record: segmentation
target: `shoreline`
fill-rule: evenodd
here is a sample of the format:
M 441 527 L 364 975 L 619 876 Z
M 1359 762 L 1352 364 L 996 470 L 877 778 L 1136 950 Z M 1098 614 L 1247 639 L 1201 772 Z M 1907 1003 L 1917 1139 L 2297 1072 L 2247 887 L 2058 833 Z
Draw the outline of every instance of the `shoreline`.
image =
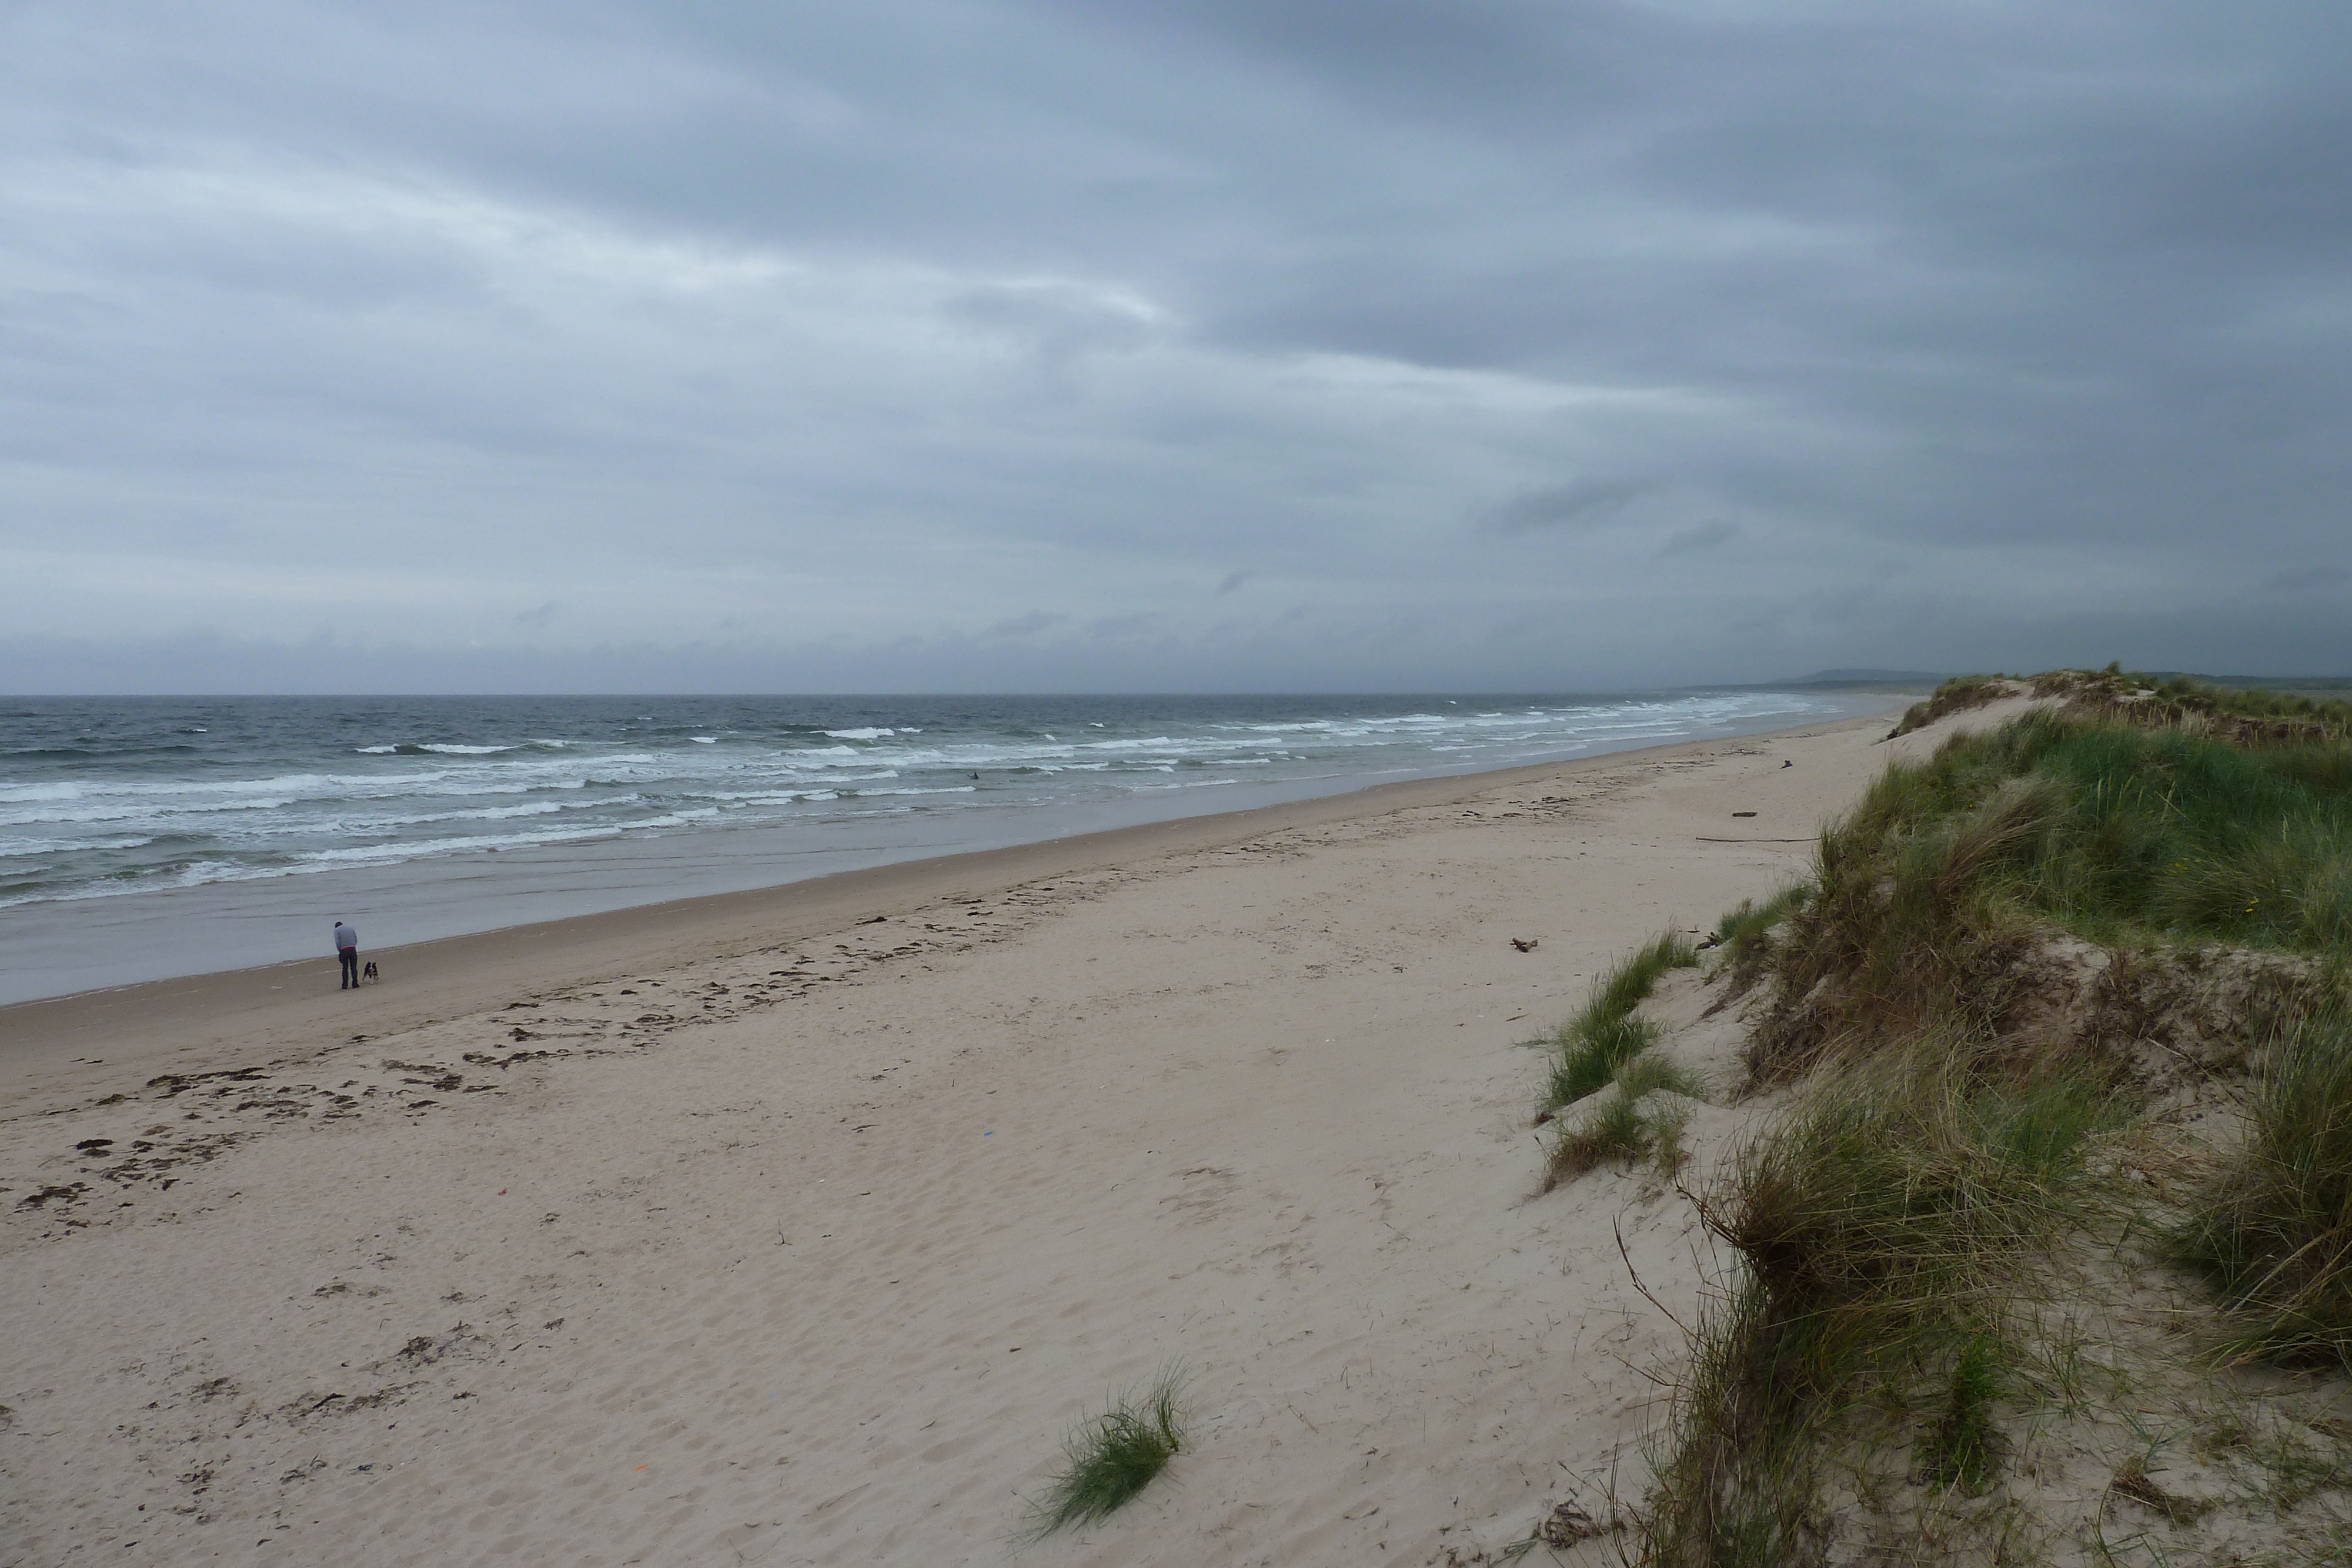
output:
M 593 983 L 626 970 L 646 970 L 805 940 L 948 895 L 994 893 L 1035 880 L 1121 868 L 1264 836 L 1465 800 L 1491 790 L 1645 762 L 1703 758 L 1727 748 L 1877 726 L 1881 714 L 1491 770 L 1381 782 L 1346 792 L 858 869 L 751 890 L 703 894 L 381 948 L 362 947 L 362 957 L 383 964 L 386 978 L 354 994 L 335 989 L 332 955 L 87 990 L 0 1006 L 0 1114 L 21 1096 L 83 1095 L 97 1066 L 105 1082 L 163 1071 L 210 1071 L 226 1060 L 373 1039 L 503 1005 L 511 996 Z
M 312 957 L 324 923 L 355 915 L 363 946 L 404 946 L 704 895 L 758 891 L 843 872 L 1021 845 L 1113 829 L 1349 794 L 1381 783 L 1465 777 L 1521 766 L 1548 766 L 1641 747 L 1729 737 L 1880 711 L 1889 697 L 1781 698 L 1784 706 L 1767 715 L 1688 716 L 1655 733 L 1622 737 L 1596 728 L 1586 738 L 1450 758 L 1440 752 L 1367 756 L 1259 778 L 1244 769 L 1051 800 L 1019 784 L 954 784 L 961 804 L 878 807 L 853 801 L 791 821 L 724 817 L 652 832 L 584 828 L 582 835 L 258 875 L 223 875 L 185 885 L 28 900 L 0 905 L 0 1006 Z M 681 810 L 715 782 L 679 779 Z

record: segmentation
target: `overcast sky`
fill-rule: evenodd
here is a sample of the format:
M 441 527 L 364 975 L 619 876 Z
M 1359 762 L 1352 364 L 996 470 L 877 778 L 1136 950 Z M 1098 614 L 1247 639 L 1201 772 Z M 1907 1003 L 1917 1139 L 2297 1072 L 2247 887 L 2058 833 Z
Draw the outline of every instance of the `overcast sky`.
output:
M 0 690 L 1548 690 L 1783 677 L 1820 667 L 2034 668 L 2072 662 L 2279 674 L 2352 671 L 2352 5 L 1835 0 L 677 0 L 369 4 L 19 2 L 0 7 Z

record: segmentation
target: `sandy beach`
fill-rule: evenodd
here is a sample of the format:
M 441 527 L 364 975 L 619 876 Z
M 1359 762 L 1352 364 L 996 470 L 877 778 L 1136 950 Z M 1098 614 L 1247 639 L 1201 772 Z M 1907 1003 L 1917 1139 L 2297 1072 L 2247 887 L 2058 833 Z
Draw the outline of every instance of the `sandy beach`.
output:
M 1465 1563 L 1489 1561 L 1564 1502 L 1603 1517 L 1611 1492 L 1637 1495 L 1661 1385 L 1706 1271 L 1687 1206 L 1643 1176 L 1600 1175 L 1541 1197 L 1535 1054 L 1516 1044 L 1572 1011 L 1597 969 L 1668 924 L 1692 932 L 1799 873 L 1818 828 L 1926 734 L 1888 744 L 1883 717 L 1380 789 L 384 951 L 385 984 L 341 995 L 328 959 L 0 1009 L 0 1303 L 16 1327 L 0 1351 L 0 1563 Z M 1141 1499 L 1104 1524 L 1024 1545 L 1022 1520 L 1075 1421 L 1171 1364 L 1181 1367 L 1192 1442 Z M 1706 1105 L 1696 1126 L 1703 1166 L 1758 1110 Z M 1687 981 L 1654 1005 L 1696 1015 Z

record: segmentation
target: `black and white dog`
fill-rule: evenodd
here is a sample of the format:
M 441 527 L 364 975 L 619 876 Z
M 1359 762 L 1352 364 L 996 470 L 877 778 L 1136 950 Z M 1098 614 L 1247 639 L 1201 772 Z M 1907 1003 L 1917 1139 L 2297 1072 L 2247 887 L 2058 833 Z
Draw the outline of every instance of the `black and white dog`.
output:
M 361 977 L 362 983 L 370 983 L 378 981 L 381 977 L 376 962 L 371 960 L 364 964 Z

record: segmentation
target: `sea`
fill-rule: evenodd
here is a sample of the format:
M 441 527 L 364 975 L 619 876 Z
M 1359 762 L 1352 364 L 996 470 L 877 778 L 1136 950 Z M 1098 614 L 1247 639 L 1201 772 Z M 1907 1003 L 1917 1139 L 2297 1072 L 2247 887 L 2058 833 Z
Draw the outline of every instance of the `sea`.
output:
M 1490 769 L 1883 711 L 1898 700 L 1876 692 L 1736 690 L 1587 695 L 1334 696 L 750 696 L 0 698 L 0 1003 L 314 955 L 332 916 L 353 920 L 369 949 L 709 893 L 769 886 L 845 870 L 1352 790 L 1386 780 Z

